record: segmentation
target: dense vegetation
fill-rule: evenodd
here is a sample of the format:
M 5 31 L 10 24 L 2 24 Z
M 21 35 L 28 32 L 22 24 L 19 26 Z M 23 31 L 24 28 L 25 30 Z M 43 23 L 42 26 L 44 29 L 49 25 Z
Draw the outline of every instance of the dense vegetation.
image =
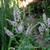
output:
M 36 3 L 34 3 L 34 2 L 26 6 L 28 7 L 24 8 L 19 8 L 18 1 L 19 0 L 0 0 L 0 50 L 43 50 L 41 49 L 46 50 L 50 50 L 50 0 L 44 0 L 40 2 Z

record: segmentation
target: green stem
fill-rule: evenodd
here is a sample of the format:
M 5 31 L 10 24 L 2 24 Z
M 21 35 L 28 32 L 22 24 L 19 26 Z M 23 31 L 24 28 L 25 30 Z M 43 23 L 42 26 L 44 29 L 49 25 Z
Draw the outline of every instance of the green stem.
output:
M 8 47 L 8 50 L 10 50 L 9 47 L 10 48 L 12 40 L 12 38 L 10 38 Z

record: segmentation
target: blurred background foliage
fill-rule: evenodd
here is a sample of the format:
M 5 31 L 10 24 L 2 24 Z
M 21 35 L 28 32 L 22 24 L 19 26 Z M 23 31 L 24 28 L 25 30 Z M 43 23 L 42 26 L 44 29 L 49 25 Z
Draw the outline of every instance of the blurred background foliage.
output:
M 12 29 L 10 25 L 8 25 L 8 23 L 6 22 L 6 18 L 13 20 L 13 13 L 12 12 L 13 12 L 13 8 L 15 4 L 16 6 L 18 6 L 18 3 L 17 0 L 0 0 L 0 50 L 8 50 L 8 46 L 10 42 L 9 42 L 10 38 L 6 34 L 4 34 L 4 26 L 5 26 L 8 28 L 12 31 L 11 29 Z M 27 13 L 30 13 L 31 15 L 34 15 L 36 18 L 39 18 L 39 16 L 42 16 L 42 13 L 43 13 L 43 8 L 45 10 L 45 12 L 49 18 L 50 17 L 50 0 L 44 0 L 44 3 L 32 3 L 32 4 L 30 4 L 27 6 L 27 10 L 24 12 L 26 16 L 27 17 L 29 15 Z M 16 37 L 18 41 L 20 39 L 20 41 L 22 41 L 22 42 L 19 42 L 19 44 L 17 44 L 18 46 L 15 46 L 16 48 L 18 48 L 18 50 L 24 50 L 21 48 L 21 46 L 24 47 L 22 45 L 26 46 L 24 44 L 26 44 L 27 43 L 27 45 L 29 45 L 32 46 L 32 44 L 30 42 L 32 42 L 32 40 L 30 40 L 29 38 L 27 39 L 27 38 L 24 38 L 24 40 L 23 40 L 23 35 L 18 35 L 19 37 Z M 11 46 L 14 47 L 14 45 L 16 45 L 16 41 L 12 41 L 12 45 Z M 21 16 L 23 16 L 23 12 L 21 13 Z M 25 50 L 29 50 L 27 47 Z M 23 9 L 20 9 L 20 10 L 24 11 Z M 46 50 L 44 47 L 43 50 Z M 38 50 L 42 50 L 37 48 Z M 50 48 L 48 49 L 47 50 L 50 50 Z M 26 40 L 29 40 L 26 42 Z M 33 49 L 30 49 L 30 50 L 33 50 Z M 30 8 L 29 7 L 30 7 Z M 28 10 L 29 10 L 29 11 Z M 22 40 L 23 40 L 23 41 Z M 30 40 L 30 41 L 29 41 Z M 27 42 L 28 42 L 28 43 Z M 14 44 L 15 43 L 15 44 Z M 38 45 L 38 44 L 37 44 Z M 18 47 L 19 46 L 19 47 Z M 33 46 L 34 47 L 34 46 Z

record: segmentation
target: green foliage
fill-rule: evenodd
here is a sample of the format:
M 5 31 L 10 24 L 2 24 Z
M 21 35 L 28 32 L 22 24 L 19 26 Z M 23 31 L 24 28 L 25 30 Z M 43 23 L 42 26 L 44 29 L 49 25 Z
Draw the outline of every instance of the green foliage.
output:
M 16 4 L 17 0 L 0 0 L 1 3 L 1 5 L 0 5 L 0 46 L 1 47 L 0 50 L 10 50 L 11 47 L 14 47 L 16 50 L 35 50 L 34 47 L 39 47 L 39 44 L 38 43 L 36 43 L 36 39 L 35 36 L 32 34 L 32 35 L 28 35 L 28 37 L 26 37 L 26 35 L 25 35 L 25 31 L 20 34 L 19 34 L 15 32 L 15 28 L 7 22 L 6 19 L 14 20 L 14 18 L 13 18 L 13 9 L 15 4 L 17 7 L 18 5 Z M 36 3 L 32 3 L 32 4 L 28 5 L 28 7 L 27 7 L 27 13 L 23 10 L 20 9 L 20 12 L 21 14 L 20 14 L 22 20 L 25 22 L 24 25 L 27 25 L 27 24 L 30 25 L 31 23 L 34 25 L 35 25 L 36 23 L 40 21 L 40 22 L 44 22 L 42 21 L 43 8 L 45 13 L 46 13 L 47 17 L 49 17 L 50 18 L 50 3 L 49 0 L 44 0 L 41 5 L 41 3 L 40 4 L 38 3 L 36 4 Z M 7 29 L 9 29 L 14 35 L 13 38 L 11 38 L 5 34 L 4 27 L 7 27 Z M 43 37 L 44 36 L 44 40 L 45 40 L 45 42 L 48 42 L 48 40 L 50 40 L 50 32 L 48 31 L 44 33 Z M 31 15 L 32 15 L 36 17 L 33 17 L 35 20 L 33 23 L 31 18 L 29 19 L 29 21 L 27 19 L 29 17 L 29 15 L 32 17 Z M 50 50 L 50 46 L 47 48 L 47 50 Z M 46 50 L 46 48 L 43 48 L 43 50 Z M 18 22 L 19 25 L 20 21 Z M 26 15 L 28 13 L 28 16 Z M 12 5 L 11 3 L 13 3 Z M 31 21 L 30 23 L 29 21 Z M 35 32 L 36 34 L 37 32 Z M 34 32 L 34 29 L 33 29 Z M 30 20 L 31 19 L 31 20 Z M 29 24 L 28 23 L 29 23 Z M 27 27 L 27 26 L 26 27 Z M 36 30 L 36 29 L 35 29 Z M 31 36 L 31 37 L 30 37 Z M 42 47 L 41 48 L 42 48 Z

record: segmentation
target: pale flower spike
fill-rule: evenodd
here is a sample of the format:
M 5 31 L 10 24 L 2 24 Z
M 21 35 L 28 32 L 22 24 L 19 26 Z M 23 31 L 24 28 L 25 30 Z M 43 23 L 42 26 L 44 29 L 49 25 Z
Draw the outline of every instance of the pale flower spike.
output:
M 16 28 L 15 29 L 17 33 L 22 33 L 24 29 L 23 22 L 21 22 L 19 26 Z
M 14 36 L 12 32 L 10 31 L 5 27 L 4 26 L 5 33 L 11 38 Z
M 47 24 L 47 20 L 46 15 L 47 14 L 43 13 L 43 20 L 45 24 Z
M 20 11 L 18 7 L 14 7 L 13 13 L 14 19 L 14 21 L 17 21 L 22 18 L 20 16 Z
M 42 36 L 44 32 L 44 28 L 40 26 L 39 25 L 38 31 L 39 29 L 39 31 Z
M 6 19 L 11 25 L 16 26 L 17 26 L 17 22 L 9 20 L 10 19 Z
M 50 27 L 50 18 L 47 19 L 48 27 Z
M 30 35 L 32 31 L 33 27 L 32 29 L 32 24 L 29 26 L 28 27 L 26 31 L 26 35 Z

